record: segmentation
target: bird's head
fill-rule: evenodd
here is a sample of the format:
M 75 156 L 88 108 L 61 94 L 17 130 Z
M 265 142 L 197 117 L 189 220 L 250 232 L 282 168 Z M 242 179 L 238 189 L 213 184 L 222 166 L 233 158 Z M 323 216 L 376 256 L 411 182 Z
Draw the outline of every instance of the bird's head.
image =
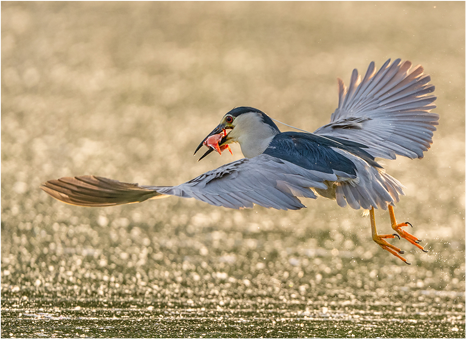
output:
M 199 161 L 216 149 L 221 155 L 221 150 L 227 148 L 229 144 L 236 142 L 240 144 L 244 156 L 250 158 L 263 153 L 270 143 L 274 136 L 280 133 L 278 128 L 271 118 L 261 111 L 251 107 L 239 107 L 230 111 L 224 115 L 220 123 L 212 132 L 208 134 L 195 150 L 194 155 L 204 145 L 210 149 L 199 159 Z

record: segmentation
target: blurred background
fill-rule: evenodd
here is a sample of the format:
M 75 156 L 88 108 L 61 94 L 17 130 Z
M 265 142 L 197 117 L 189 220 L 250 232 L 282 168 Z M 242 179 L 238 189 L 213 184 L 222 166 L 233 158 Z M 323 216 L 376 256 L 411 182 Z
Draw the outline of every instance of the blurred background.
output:
M 46 336 L 190 337 L 311 337 L 464 337 L 464 212 L 465 200 L 464 167 L 464 63 L 464 2 L 214 2 L 85 2 L 3 2 L 2 7 L 2 183 L 1 279 L 2 297 L 2 337 Z M 226 112 L 237 106 L 254 106 L 283 122 L 311 131 L 327 123 L 337 104 L 337 76 L 348 83 L 353 67 L 364 73 L 372 60 L 378 68 L 389 58 L 401 58 L 423 65 L 435 85 L 440 123 L 431 149 L 422 161 L 405 159 L 383 163 L 387 170 L 407 187 L 396 209 L 398 219 L 414 224 L 413 234 L 424 240 L 428 255 L 406 242 L 394 240 L 412 265 L 407 266 L 371 241 L 370 222 L 359 210 L 343 209 L 329 199 L 305 200 L 308 209 L 287 212 L 258 208 L 240 211 L 214 207 L 192 200 L 173 198 L 119 207 L 89 209 L 58 203 L 38 188 L 43 181 L 66 176 L 92 174 L 140 184 L 173 185 L 184 182 L 206 171 L 242 157 L 239 146 L 233 146 L 234 156 L 215 154 L 198 163 L 192 152 Z M 376 211 L 379 233 L 391 233 L 388 212 Z

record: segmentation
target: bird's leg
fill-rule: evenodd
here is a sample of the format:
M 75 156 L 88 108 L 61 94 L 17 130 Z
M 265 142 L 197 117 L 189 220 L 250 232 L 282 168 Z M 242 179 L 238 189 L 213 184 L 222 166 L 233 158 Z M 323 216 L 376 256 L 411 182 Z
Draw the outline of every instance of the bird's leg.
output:
M 408 241 L 423 251 L 427 253 L 428 251 L 423 248 L 419 243 L 422 241 L 409 233 L 403 230 L 402 227 L 410 226 L 413 227 L 409 222 L 402 223 L 398 224 L 395 217 L 394 210 L 393 206 L 389 205 L 388 207 L 390 216 L 391 224 L 392 227 L 399 235 L 400 236 Z
M 397 234 L 393 234 L 379 235 L 377 233 L 375 218 L 374 208 L 372 207 L 370 211 L 371 227 L 372 233 L 372 237 L 375 242 L 385 250 L 386 250 L 392 254 L 400 259 L 407 264 L 409 264 L 406 259 L 399 255 L 404 253 L 402 250 L 389 243 L 385 240 L 383 239 L 389 238 L 393 238 L 397 237 L 400 238 Z

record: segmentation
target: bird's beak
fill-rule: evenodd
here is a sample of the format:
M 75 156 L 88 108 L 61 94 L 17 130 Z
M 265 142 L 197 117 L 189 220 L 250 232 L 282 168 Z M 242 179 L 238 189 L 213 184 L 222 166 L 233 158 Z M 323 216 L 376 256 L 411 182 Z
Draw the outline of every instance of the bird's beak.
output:
M 195 151 L 194 154 L 195 155 L 199 149 L 203 146 L 205 141 L 210 137 L 214 135 L 221 134 L 223 135 L 223 136 L 219 143 L 218 142 L 219 147 L 223 145 L 227 140 L 227 135 L 224 135 L 225 133 L 224 134 L 225 129 L 226 129 L 224 124 L 220 124 L 211 132 L 210 132 L 198 146 Z M 208 151 L 197 161 L 203 160 L 202 159 L 208 155 L 215 149 L 209 147 Z

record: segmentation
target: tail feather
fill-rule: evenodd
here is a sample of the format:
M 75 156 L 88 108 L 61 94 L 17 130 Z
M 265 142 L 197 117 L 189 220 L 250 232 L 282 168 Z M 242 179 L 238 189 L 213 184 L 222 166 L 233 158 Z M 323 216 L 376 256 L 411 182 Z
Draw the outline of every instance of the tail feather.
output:
M 154 188 L 146 188 L 133 183 L 126 183 L 98 176 L 85 175 L 76 177 L 64 177 L 57 180 L 50 180 L 41 185 L 41 189 L 56 199 L 65 203 L 78 206 L 97 207 L 112 206 L 124 204 L 137 203 L 153 198 L 164 197 L 168 196 L 160 193 Z

